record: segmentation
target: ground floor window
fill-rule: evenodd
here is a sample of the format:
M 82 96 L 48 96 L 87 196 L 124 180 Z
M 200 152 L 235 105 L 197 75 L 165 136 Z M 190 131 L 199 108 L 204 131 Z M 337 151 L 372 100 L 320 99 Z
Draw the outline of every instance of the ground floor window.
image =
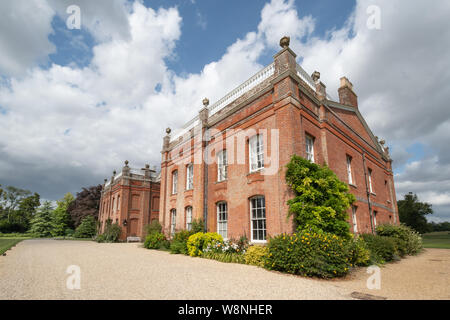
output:
M 258 196 L 250 199 L 251 215 L 251 240 L 258 242 L 258 241 L 262 242 L 266 242 L 266 218 L 265 197 L 263 196 Z
M 222 202 L 217 204 L 217 233 L 221 235 L 224 239 L 227 239 L 227 225 L 228 217 L 227 208 L 227 204 L 226 202 Z
M 170 231 L 172 236 L 175 232 L 176 222 L 176 209 L 172 209 L 171 212 L 171 229 Z
M 353 226 L 353 230 L 355 234 L 358 232 L 357 219 L 356 214 L 357 210 L 357 206 L 352 206 L 352 216 Z
M 186 208 L 186 230 L 190 231 L 192 226 L 192 206 L 191 208 L 190 206 Z

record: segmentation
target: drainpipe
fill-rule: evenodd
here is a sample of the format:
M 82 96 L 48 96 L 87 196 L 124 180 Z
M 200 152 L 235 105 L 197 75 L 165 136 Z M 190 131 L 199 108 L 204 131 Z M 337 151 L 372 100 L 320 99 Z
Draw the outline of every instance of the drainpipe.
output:
M 203 214 L 204 222 L 204 231 L 207 232 L 208 228 L 208 180 L 208 176 L 209 150 L 208 152 L 209 146 L 209 136 L 205 141 L 205 146 L 204 150 L 206 153 L 206 159 L 204 159 L 204 179 L 203 183 L 204 199 L 204 210 Z M 206 130 L 205 133 L 207 132 Z
M 367 198 L 368 202 L 369 213 L 371 228 L 372 234 L 374 233 L 373 216 L 372 211 L 372 207 L 370 199 L 370 192 L 368 184 L 366 162 L 365 152 L 363 150 L 363 164 L 365 181 Z

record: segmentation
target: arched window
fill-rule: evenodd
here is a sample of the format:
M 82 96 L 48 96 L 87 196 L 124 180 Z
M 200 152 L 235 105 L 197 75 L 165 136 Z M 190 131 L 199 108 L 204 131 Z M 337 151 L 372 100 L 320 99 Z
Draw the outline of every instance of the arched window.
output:
M 190 231 L 192 227 L 192 208 L 193 207 L 190 206 L 186 207 L 186 213 L 185 211 L 186 217 L 186 230 Z
M 217 233 L 221 235 L 224 239 L 228 238 L 227 232 L 228 228 L 228 218 L 227 203 L 225 202 L 219 202 L 217 205 Z
M 171 212 L 171 230 L 170 230 L 172 237 L 175 232 L 176 228 L 176 209 L 173 209 L 169 212 Z
M 257 196 L 250 199 L 250 203 L 251 233 L 251 242 L 266 242 L 266 219 L 265 196 Z

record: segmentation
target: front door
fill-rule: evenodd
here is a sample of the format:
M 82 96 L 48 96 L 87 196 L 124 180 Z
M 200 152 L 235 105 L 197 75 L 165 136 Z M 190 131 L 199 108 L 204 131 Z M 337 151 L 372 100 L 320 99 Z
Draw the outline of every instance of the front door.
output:
M 130 222 L 129 232 L 129 236 L 135 237 L 137 236 L 138 224 L 138 219 L 131 219 Z

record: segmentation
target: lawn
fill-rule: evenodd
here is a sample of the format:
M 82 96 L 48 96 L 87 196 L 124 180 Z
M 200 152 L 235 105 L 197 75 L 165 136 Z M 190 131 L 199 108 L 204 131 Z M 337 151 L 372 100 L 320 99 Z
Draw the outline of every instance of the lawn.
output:
M 435 248 L 450 249 L 450 232 L 448 231 L 444 231 L 442 232 L 437 232 L 427 233 L 422 235 L 423 239 L 423 243 L 425 248 Z
M 0 255 L 1 255 L 21 241 L 29 238 L 5 238 L 1 237 L 0 240 Z

